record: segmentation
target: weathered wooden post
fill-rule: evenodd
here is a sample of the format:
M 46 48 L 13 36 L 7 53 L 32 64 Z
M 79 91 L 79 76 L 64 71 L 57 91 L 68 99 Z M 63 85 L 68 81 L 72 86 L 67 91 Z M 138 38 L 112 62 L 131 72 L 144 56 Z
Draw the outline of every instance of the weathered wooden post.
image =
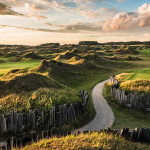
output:
M 13 150 L 13 143 L 14 141 L 12 136 L 11 140 L 11 144 L 10 149 Z

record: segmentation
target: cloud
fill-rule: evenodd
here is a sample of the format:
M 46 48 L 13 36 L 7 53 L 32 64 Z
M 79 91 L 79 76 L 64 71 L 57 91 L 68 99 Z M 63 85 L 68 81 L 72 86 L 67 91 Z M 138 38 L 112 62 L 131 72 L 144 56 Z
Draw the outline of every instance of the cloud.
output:
M 79 22 L 74 24 L 68 25 L 66 25 L 62 26 L 63 30 L 67 31 L 71 31 L 75 32 L 78 31 L 76 32 L 81 31 L 101 31 L 101 27 L 102 28 L 98 23 L 81 23 Z
M 150 4 L 146 3 L 144 4 L 140 7 L 138 9 L 139 16 L 138 17 L 138 26 L 141 27 L 145 27 L 150 25 Z
M 66 15 L 79 14 L 87 18 L 91 18 L 98 19 L 98 18 L 106 16 L 107 17 L 111 17 L 118 11 L 114 9 L 105 8 L 101 8 L 96 10 L 94 10 L 90 7 L 94 6 L 93 3 L 94 2 L 98 1 L 103 2 L 104 0 L 67 0 L 69 1 L 64 0 L 60 1 L 61 0 L 32 0 L 34 1 L 28 0 L 5 0 L 5 4 L 12 6 L 12 7 L 22 9 L 25 15 L 29 17 L 34 17 L 38 19 L 40 18 L 42 19 L 43 14 L 47 14 L 43 12 L 41 16 L 41 11 L 47 11 L 51 9 L 55 9 L 57 11 L 63 11 L 61 12 L 68 14 Z M 33 16 L 29 15 L 31 14 L 35 14 Z M 37 17 L 38 15 L 36 14 L 39 14 L 39 17 Z
M 16 26 L 4 25 L 0 25 L 1 28 L 8 27 L 10 27 L 20 29 L 34 31 L 50 32 L 63 33 L 71 33 L 86 32 L 84 31 L 88 32 L 97 31 L 101 31 L 101 27 L 102 28 L 97 22 L 93 23 L 81 23 L 79 22 L 74 24 L 68 25 L 60 25 L 62 26 L 57 25 L 55 26 L 49 23 L 44 23 L 44 24 L 52 27 L 56 27 L 57 29 L 54 30 L 54 29 L 37 28 L 32 28 L 26 27 Z
M 66 31 L 60 30 L 53 30 L 49 29 L 37 28 L 31 28 L 18 26 L 2 25 L 0 25 L 1 28 L 8 27 L 10 27 L 20 29 L 33 31 L 37 31 L 48 32 L 64 32 Z
M 128 29 L 134 26 L 135 24 L 134 20 L 132 16 L 133 15 L 131 15 L 127 13 L 123 12 L 118 14 L 111 20 L 106 22 L 105 22 L 103 26 L 102 31 L 109 32 L 107 31 L 121 30 Z
M 0 15 L 10 15 L 23 16 L 23 14 L 16 12 L 11 9 L 12 8 L 2 3 L 0 3 Z
M 144 36 L 150 38 L 150 33 L 144 33 Z
M 150 4 L 146 3 L 144 4 L 138 8 L 138 9 L 137 13 L 133 12 L 127 13 L 120 13 L 115 17 L 111 20 L 106 22 L 105 23 L 103 26 L 103 31 L 108 31 L 106 32 L 111 31 L 118 30 L 129 29 L 133 27 L 133 26 L 137 28 L 140 28 L 145 27 L 150 25 Z
M 26 8 L 36 11 L 47 10 L 49 7 L 47 5 L 33 4 L 26 4 Z
M 53 25 L 50 23 L 44 22 L 46 23 L 42 23 L 48 26 L 52 27 Z
M 86 7 L 87 8 L 79 8 L 78 11 L 81 15 L 86 17 L 89 18 L 100 18 L 106 16 L 106 17 L 110 17 L 114 15 L 117 11 L 116 9 L 102 8 L 96 10 L 92 10 Z

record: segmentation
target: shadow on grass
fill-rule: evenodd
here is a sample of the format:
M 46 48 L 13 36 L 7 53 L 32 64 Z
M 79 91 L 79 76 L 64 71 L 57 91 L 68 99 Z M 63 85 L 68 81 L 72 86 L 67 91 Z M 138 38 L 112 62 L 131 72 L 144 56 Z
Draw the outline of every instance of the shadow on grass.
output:
M 105 98 L 112 109 L 114 113 L 115 117 L 115 121 L 112 127 L 113 128 L 115 128 L 119 130 L 122 128 L 128 128 L 133 129 L 137 127 L 142 128 L 150 128 L 150 113 L 143 110 L 139 110 L 134 108 L 128 108 L 124 106 L 118 104 L 116 101 L 112 100 L 111 94 L 111 90 L 110 86 L 109 86 L 105 84 L 103 93 L 104 97 Z

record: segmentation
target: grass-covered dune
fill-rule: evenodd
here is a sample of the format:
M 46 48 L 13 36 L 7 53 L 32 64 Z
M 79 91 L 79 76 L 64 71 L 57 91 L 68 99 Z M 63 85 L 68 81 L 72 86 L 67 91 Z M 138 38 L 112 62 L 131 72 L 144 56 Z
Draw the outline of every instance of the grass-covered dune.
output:
M 38 73 L 28 72 L 27 70 L 23 69 L 16 69 L 10 71 L 6 74 L 0 79 L 0 110 L 2 113 L 6 113 L 12 110 L 15 110 L 21 112 L 25 112 L 30 110 L 31 109 L 37 108 L 45 110 L 50 110 L 52 106 L 57 105 L 59 105 L 65 103 L 67 104 L 78 100 L 79 98 L 77 92 L 74 91 L 66 87 L 49 77 Z
M 112 99 L 111 94 L 111 86 L 109 84 L 105 84 L 103 92 L 104 97 L 107 101 L 109 105 L 112 109 L 113 113 L 114 111 L 115 119 L 114 123 L 112 127 L 113 128 L 118 129 L 118 130 L 122 128 L 128 128 L 133 129 L 137 127 L 142 128 L 150 128 L 150 113 L 145 111 L 146 110 L 139 110 L 131 108 L 128 108 L 123 105 L 119 105 L 117 102 Z
M 141 71 L 141 74 L 135 72 L 134 73 L 135 69 L 141 70 L 143 68 L 149 67 L 150 62 L 147 56 L 150 50 L 144 50 L 143 48 L 136 46 L 131 47 L 127 46 L 99 45 L 92 46 L 76 45 L 64 45 L 55 47 L 49 45 L 45 46 L 22 47 L 17 48 L 16 46 L 9 48 L 9 46 L 2 46 L 0 49 L 1 56 L 0 57 L 1 62 L 0 65 L 0 103 L 5 104 L 3 108 L 4 112 L 7 112 L 12 109 L 22 111 L 26 111 L 30 109 L 39 108 L 51 108 L 52 105 L 58 105 L 64 103 L 71 103 L 79 99 L 77 94 L 79 89 L 86 89 L 90 95 L 91 95 L 93 87 L 99 82 L 109 78 L 109 76 L 113 74 L 117 74 L 123 72 L 127 72 L 137 74 L 131 77 L 136 80 L 142 76 L 143 78 L 143 73 L 147 72 L 146 69 Z M 78 120 L 75 124 L 76 128 L 87 123 L 93 119 L 95 114 L 95 111 L 93 107 L 92 98 L 90 96 L 84 116 Z M 107 58 L 110 56 L 114 56 L 114 54 L 117 58 L 130 56 L 131 57 L 137 57 L 141 59 L 135 61 L 131 61 L 113 60 Z M 20 58 L 24 58 L 23 59 L 12 62 L 15 58 Z M 4 55 L 11 52 L 16 52 L 12 55 Z M 149 78 L 149 73 L 147 73 L 144 80 Z M 118 126 L 121 128 L 124 126 L 124 123 Z M 142 125 L 147 126 L 146 120 Z M 41 57 L 42 58 L 46 59 L 41 61 Z M 118 109 L 118 116 L 120 113 Z
M 57 138 L 57 137 L 52 138 L 48 139 L 41 140 L 40 142 L 32 144 L 33 145 L 27 146 L 22 150 L 55 150 L 53 149 L 62 150 L 98 150 L 96 149 L 103 150 L 150 150 L 150 146 L 145 144 L 135 143 L 128 141 L 123 138 L 121 138 L 116 135 L 115 135 L 108 133 L 104 133 L 92 132 L 94 133 L 82 134 L 81 134 L 77 136 L 72 135 L 64 137 Z
M 148 68 L 143 68 L 141 69 L 135 70 L 130 73 L 122 73 L 118 75 L 115 76 L 117 77 L 115 77 L 120 83 L 120 88 L 126 91 L 139 92 L 150 93 L 150 69 Z
M 7 78 L 6 82 L 5 80 L 0 80 L 0 95 L 1 97 L 10 93 L 14 93 L 27 92 L 33 91 L 38 89 L 42 87 L 56 88 L 60 88 L 62 86 L 57 83 L 57 82 L 53 80 L 48 77 L 44 76 L 40 74 L 34 73 L 23 73 L 25 74 L 18 75 L 13 78 L 9 80 Z
M 150 93 L 150 80 L 129 80 L 124 82 L 123 81 L 120 85 L 120 88 L 126 91 L 134 91 L 139 92 Z

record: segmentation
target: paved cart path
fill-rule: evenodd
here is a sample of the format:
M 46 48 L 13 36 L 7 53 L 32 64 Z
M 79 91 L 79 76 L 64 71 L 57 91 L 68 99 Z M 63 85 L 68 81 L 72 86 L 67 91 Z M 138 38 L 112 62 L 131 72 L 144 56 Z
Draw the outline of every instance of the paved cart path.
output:
M 76 130 L 77 131 L 88 131 L 86 130 L 90 131 L 102 129 L 105 129 L 112 126 L 115 118 L 111 108 L 110 107 L 104 98 L 102 94 L 103 94 L 103 88 L 105 83 L 109 81 L 107 80 L 105 81 L 104 81 L 100 83 L 95 86 L 92 92 L 92 96 L 94 107 L 96 111 L 96 115 L 95 117 L 91 122 L 84 126 Z

